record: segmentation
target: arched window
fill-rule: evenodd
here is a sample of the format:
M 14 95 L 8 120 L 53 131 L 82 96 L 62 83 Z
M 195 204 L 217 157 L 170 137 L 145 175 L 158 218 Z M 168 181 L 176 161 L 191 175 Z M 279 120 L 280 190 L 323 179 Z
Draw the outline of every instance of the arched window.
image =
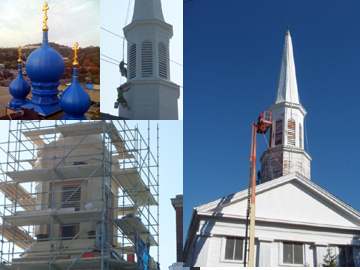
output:
M 280 145 L 284 142 L 282 142 L 283 132 L 283 123 L 282 119 L 276 121 L 275 130 L 275 145 Z
M 142 77 L 149 77 L 153 76 L 153 49 L 152 42 L 150 41 L 144 41 L 142 44 L 142 48 L 141 52 L 142 58 Z
M 168 79 L 168 51 L 166 45 L 163 43 L 159 43 L 158 49 L 159 59 L 159 77 L 161 78 Z
M 136 44 L 133 44 L 129 46 L 128 53 L 128 65 L 129 73 L 128 78 L 131 79 L 136 77 Z
M 289 119 L 288 122 L 287 136 L 288 140 L 288 145 L 296 146 L 296 127 L 295 120 L 293 119 Z

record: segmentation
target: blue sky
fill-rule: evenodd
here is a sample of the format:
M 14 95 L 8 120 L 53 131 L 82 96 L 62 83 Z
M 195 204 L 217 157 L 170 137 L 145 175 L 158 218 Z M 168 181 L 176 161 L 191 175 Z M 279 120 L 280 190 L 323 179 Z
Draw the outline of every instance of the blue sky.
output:
M 81 47 L 91 46 L 99 46 L 100 40 L 99 30 L 100 20 L 100 0 L 77 0 L 73 1 L 59 0 L 48 0 L 49 6 L 48 19 L 49 33 L 49 40 L 61 44 L 71 46 L 77 41 Z M 0 32 L 1 34 L 0 47 L 15 47 L 42 42 L 42 22 L 43 18 L 42 7 L 44 0 L 1 0 L 0 9 Z
M 113 106 L 118 94 L 116 90 L 120 83 L 125 83 L 125 78 L 120 76 L 118 65 L 114 64 L 120 62 L 123 58 L 123 39 L 124 35 L 123 30 L 124 26 L 130 23 L 132 18 L 135 0 L 106 0 L 101 2 L 101 58 L 107 61 L 101 60 L 101 83 L 102 87 L 101 98 L 101 110 L 104 112 L 117 115 L 117 111 Z M 174 34 L 170 42 L 170 73 L 171 80 L 180 86 L 184 85 L 183 84 L 183 0 L 161 0 L 164 17 L 166 22 L 173 25 Z M 180 88 L 180 97 L 178 102 L 179 110 L 179 120 L 183 119 L 183 88 Z M 115 35 L 103 30 L 104 28 L 116 34 Z M 126 51 L 125 49 L 125 62 L 126 60 Z M 109 61 L 114 63 L 109 63 Z
M 247 186 L 249 173 L 250 123 L 257 118 L 259 112 L 267 109 L 275 100 L 284 40 L 285 31 L 289 28 L 292 34 L 300 100 L 308 112 L 306 123 L 308 150 L 312 158 L 312 180 L 360 211 L 358 168 L 360 147 L 358 122 L 360 90 L 360 15 L 360 1 L 354 0 L 308 0 L 296 1 L 274 0 L 235 1 L 191 0 L 184 3 L 184 26 L 185 30 L 184 59 L 186 66 L 184 75 L 186 87 L 184 125 L 184 171 L 185 227 L 189 224 L 191 213 L 193 207 L 216 199 L 222 196 L 241 190 Z M 259 137 L 258 157 L 264 149 L 265 144 L 263 139 Z
M 151 147 L 154 154 L 156 154 L 156 124 L 159 123 L 160 132 L 159 134 L 160 140 L 160 189 L 160 262 L 162 269 L 167 269 L 167 267 L 176 261 L 176 256 L 175 211 L 172 206 L 170 199 L 183 192 L 183 144 L 183 125 L 182 121 L 151 121 Z M 7 142 L 8 121 L 0 121 L 0 142 Z M 134 127 L 137 123 L 143 136 L 147 137 L 147 121 L 127 121 L 129 126 Z M 0 163 L 4 161 L 5 157 L 4 153 L 0 150 Z M 16 126 L 14 122 L 13 128 Z

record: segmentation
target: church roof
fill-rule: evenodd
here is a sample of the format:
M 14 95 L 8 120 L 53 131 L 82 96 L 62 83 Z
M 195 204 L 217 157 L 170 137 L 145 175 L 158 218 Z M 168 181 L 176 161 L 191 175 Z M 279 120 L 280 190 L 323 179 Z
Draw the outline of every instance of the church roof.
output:
M 347 216 L 357 224 L 355 228 L 359 228 L 360 224 L 360 212 L 356 210 L 347 204 L 312 181 L 297 173 L 292 173 L 258 185 L 256 189 L 256 196 L 260 195 L 289 183 L 292 183 L 302 187 L 302 189 L 311 192 L 316 199 L 329 206 L 333 209 L 337 209 L 337 212 L 340 212 Z M 205 215 L 214 216 L 215 212 L 221 213 L 221 216 L 225 216 L 223 213 L 223 209 L 236 203 L 242 201 L 246 201 L 248 194 L 248 190 L 246 189 L 241 191 L 221 198 L 215 201 L 199 206 L 194 209 L 198 215 Z M 245 217 L 245 211 L 239 215 L 228 217 L 244 219 Z M 279 198 L 278 201 L 282 202 L 283 207 L 288 206 L 288 202 L 284 202 L 285 198 Z M 341 228 L 338 226 L 332 226 L 332 224 L 324 224 L 321 220 L 322 226 L 329 227 L 334 227 Z M 272 207 L 268 197 L 265 201 L 266 201 L 270 208 Z M 304 225 L 313 225 L 318 226 L 317 222 L 315 221 L 311 224 L 309 223 Z M 354 226 L 345 226 L 345 228 L 354 229 Z M 285 220 L 280 220 L 280 222 L 293 223 Z
M 281 67 L 279 83 L 278 87 L 276 103 L 288 102 L 292 103 L 299 104 L 298 88 L 297 85 L 296 72 L 294 60 L 293 48 L 292 43 L 292 39 L 289 31 L 288 30 L 285 37 L 285 41 L 283 53 Z
M 132 21 L 151 20 L 155 19 L 159 20 L 164 21 L 164 19 L 161 4 L 161 0 L 135 0 L 135 5 L 133 17 Z

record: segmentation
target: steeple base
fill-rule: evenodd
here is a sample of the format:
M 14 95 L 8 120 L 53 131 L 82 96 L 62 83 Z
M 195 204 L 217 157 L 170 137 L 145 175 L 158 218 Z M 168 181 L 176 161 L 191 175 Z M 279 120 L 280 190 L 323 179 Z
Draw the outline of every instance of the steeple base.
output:
M 292 147 L 276 146 L 278 147 L 271 148 L 264 152 L 260 159 L 261 161 L 260 183 L 266 182 L 288 174 L 297 172 L 298 173 L 309 179 L 311 178 L 311 157 L 302 149 Z
M 130 88 L 124 95 L 124 96 L 128 103 L 128 108 L 125 109 L 119 104 L 119 116 L 126 119 L 147 120 L 178 120 L 178 100 L 180 91 L 179 86 L 171 82 L 163 80 L 159 80 L 132 80 Z
M 33 82 L 32 84 L 33 88 L 32 93 L 32 97 L 31 101 L 26 104 L 22 107 L 26 109 L 31 109 L 37 112 L 40 116 L 46 117 L 56 113 L 62 111 L 62 110 L 59 104 L 58 92 L 57 88 L 60 83 L 37 83 Z

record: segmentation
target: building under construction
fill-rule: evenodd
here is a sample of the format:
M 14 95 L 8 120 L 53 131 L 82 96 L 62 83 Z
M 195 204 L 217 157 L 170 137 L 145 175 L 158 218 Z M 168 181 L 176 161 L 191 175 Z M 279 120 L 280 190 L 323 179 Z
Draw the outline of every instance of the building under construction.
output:
M 1 239 L 1 269 L 39 269 L 158 269 L 159 251 L 159 135 L 155 147 L 150 147 L 150 126 L 147 129 L 147 135 L 142 135 L 136 123 L 123 121 L 62 121 L 9 121 L 9 129 L 8 140 L 0 144 L 1 152 L 1 164 L 0 189 L 2 193 L 0 207 L 2 220 L 0 229 Z

